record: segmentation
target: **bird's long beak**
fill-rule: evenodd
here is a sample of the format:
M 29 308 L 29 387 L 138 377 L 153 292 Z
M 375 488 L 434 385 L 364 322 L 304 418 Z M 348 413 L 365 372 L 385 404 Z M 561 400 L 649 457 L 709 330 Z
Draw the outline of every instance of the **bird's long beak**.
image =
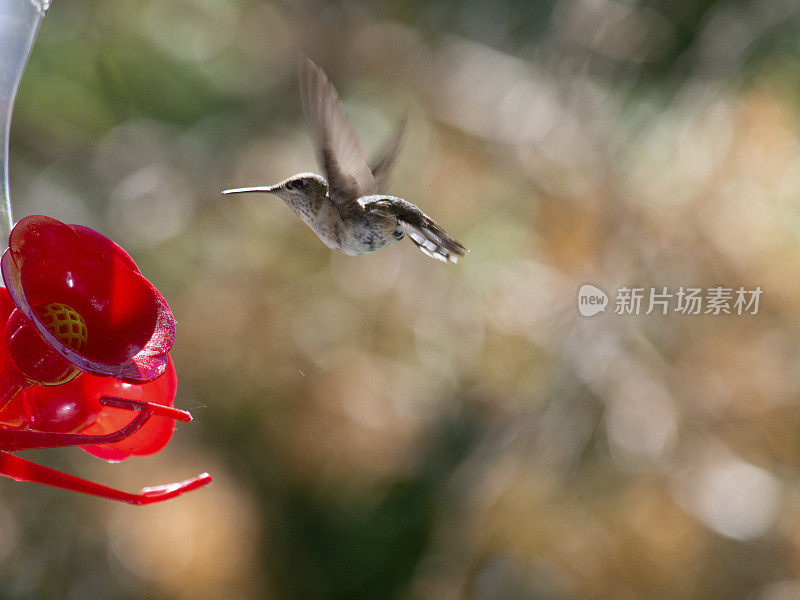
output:
M 223 190 L 221 194 L 232 194 L 241 193 L 260 192 L 271 193 L 276 191 L 280 187 L 278 184 L 273 186 L 262 186 L 250 187 L 238 188 Z

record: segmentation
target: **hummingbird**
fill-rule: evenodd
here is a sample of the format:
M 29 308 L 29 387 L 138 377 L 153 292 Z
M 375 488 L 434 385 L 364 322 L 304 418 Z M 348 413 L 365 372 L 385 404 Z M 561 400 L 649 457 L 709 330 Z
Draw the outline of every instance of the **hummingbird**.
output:
M 432 219 L 412 203 L 397 197 L 379 193 L 387 181 L 404 139 L 406 124 L 405 118 L 376 159 L 369 163 L 355 130 L 334 87 L 323 70 L 307 57 L 301 55 L 298 70 L 301 103 L 307 127 L 316 146 L 317 158 L 325 177 L 309 172 L 296 174 L 274 185 L 226 189 L 223 194 L 253 193 L 257 192 L 274 194 L 283 200 L 316 234 L 325 245 L 344 254 L 356 256 L 376 251 L 394 244 L 407 236 L 424 254 L 445 262 L 455 262 L 468 251 L 466 247 L 449 235 Z

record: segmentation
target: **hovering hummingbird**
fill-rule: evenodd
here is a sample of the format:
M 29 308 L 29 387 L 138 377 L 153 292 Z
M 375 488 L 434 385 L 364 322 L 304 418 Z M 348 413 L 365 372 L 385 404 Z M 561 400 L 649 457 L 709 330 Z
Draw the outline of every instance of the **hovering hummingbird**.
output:
M 405 120 L 391 138 L 383 151 L 372 164 L 368 163 L 354 128 L 348 117 L 335 89 L 322 69 L 307 57 L 301 56 L 299 66 L 299 78 L 301 101 L 306 122 L 317 148 L 318 161 L 328 179 L 313 173 L 302 173 L 294 175 L 276 185 L 240 188 L 224 190 L 223 194 L 263 192 L 278 195 L 307 224 L 328 247 L 350 255 L 359 255 L 375 251 L 394 244 L 407 235 L 424 254 L 446 262 L 455 262 L 468 251 L 466 247 L 450 236 L 433 220 L 414 205 L 400 198 L 377 193 L 386 182 L 401 147 L 405 132 Z

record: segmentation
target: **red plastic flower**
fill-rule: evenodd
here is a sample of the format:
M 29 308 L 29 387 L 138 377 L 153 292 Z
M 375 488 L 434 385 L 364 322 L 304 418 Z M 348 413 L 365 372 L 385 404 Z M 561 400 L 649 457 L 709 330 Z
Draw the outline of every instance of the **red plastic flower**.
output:
M 0 334 L 0 474 L 14 479 L 37 482 L 139 504 L 161 501 L 210 482 L 207 473 L 182 483 L 142 490 L 139 494 L 129 494 L 48 469 L 5 452 L 32 448 L 79 445 L 94 455 L 112 461 L 158 452 L 171 440 L 175 420 L 190 421 L 190 414 L 172 407 L 177 383 L 169 352 L 174 339 L 174 319 L 163 297 L 142 275 L 129 255 L 112 241 L 84 226 L 64 224 L 49 217 L 36 216 L 23 219 L 12 230 L 9 249 L 2 255 L 2 274 L 8 289 L 0 288 L 0 324 L 6 323 L 4 335 Z
M 11 232 L 9 248 L 2 257 L 3 279 L 16 306 L 35 325 L 39 335 L 36 340 L 25 335 L 20 348 L 28 358 L 14 356 L 22 372 L 32 380 L 45 382 L 56 370 L 57 356 L 42 362 L 34 362 L 39 358 L 27 345 L 45 342 L 67 362 L 88 373 L 112 376 L 127 381 L 138 382 L 152 380 L 164 372 L 175 334 L 174 319 L 166 302 L 153 285 L 144 278 L 129 255 L 114 242 L 87 227 L 65 224 L 46 216 L 32 216 L 21 220 Z M 45 319 L 47 311 L 54 304 L 61 304 L 74 310 L 92 333 L 83 343 L 69 344 L 59 338 Z

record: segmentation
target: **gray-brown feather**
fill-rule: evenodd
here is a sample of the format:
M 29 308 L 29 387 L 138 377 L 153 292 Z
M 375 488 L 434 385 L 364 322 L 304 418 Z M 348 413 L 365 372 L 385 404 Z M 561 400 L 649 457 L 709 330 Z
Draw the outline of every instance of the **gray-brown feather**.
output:
M 323 71 L 315 63 L 305 56 L 301 56 L 298 72 L 302 105 L 307 125 L 317 147 L 318 159 L 327 179 L 331 198 L 339 207 L 343 215 L 352 214 L 358 207 L 356 201 L 358 197 L 375 193 L 376 189 L 375 180 L 356 132 L 348 117 L 335 89 Z
M 394 133 L 370 167 L 374 177 L 376 185 L 376 192 L 384 192 L 384 188 L 388 184 L 390 175 L 403 144 L 405 138 L 407 118 L 404 117 L 396 129 Z
M 421 251 L 427 255 L 445 262 L 457 262 L 458 258 L 466 254 L 467 248 L 448 234 L 432 219 L 412 203 L 399 198 L 383 196 L 373 197 L 359 199 L 368 213 L 374 213 L 394 217 L 401 228 Z

